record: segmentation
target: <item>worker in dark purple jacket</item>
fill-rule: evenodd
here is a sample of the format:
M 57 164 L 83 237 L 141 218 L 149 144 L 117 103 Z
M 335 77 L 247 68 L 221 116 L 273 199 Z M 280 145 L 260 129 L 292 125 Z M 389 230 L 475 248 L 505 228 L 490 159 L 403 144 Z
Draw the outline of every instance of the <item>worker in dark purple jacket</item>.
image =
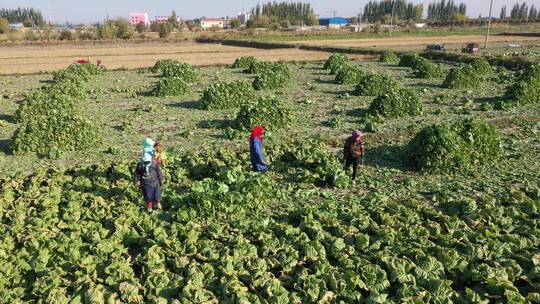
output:
M 133 175 L 134 182 L 137 187 L 141 189 L 148 212 L 152 212 L 154 205 L 155 204 L 158 209 L 162 209 L 161 200 L 161 188 L 163 180 L 163 176 L 158 164 L 151 154 L 145 153 L 141 161 L 138 163 Z
M 265 159 L 263 154 L 262 141 L 262 135 L 264 128 L 258 125 L 253 130 L 250 139 L 250 154 L 253 171 L 264 172 L 268 170 L 268 165 L 264 163 Z

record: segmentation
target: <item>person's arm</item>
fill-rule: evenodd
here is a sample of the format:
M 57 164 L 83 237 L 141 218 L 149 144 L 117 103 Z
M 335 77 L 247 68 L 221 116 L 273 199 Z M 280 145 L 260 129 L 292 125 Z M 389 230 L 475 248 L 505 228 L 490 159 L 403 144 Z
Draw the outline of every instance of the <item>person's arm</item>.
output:
M 354 142 L 352 141 L 348 141 L 347 143 L 348 149 L 347 149 L 350 156 L 355 156 L 356 154 L 356 152 L 354 148 Z
M 365 149 L 363 141 L 361 144 L 361 150 L 360 159 L 362 165 L 364 162 L 364 157 Z
M 138 163 L 133 172 L 133 181 L 134 185 L 138 188 L 140 184 L 139 169 L 139 165 Z
M 156 162 L 155 167 L 155 169 L 157 173 L 157 175 L 158 181 L 160 186 L 162 186 L 163 180 L 163 175 L 159 165 Z

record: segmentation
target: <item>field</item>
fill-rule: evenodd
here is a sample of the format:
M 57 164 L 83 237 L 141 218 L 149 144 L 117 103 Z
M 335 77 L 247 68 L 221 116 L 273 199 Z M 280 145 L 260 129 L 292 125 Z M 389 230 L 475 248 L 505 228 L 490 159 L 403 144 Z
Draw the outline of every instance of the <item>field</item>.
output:
M 329 56 L 321 51 L 300 61 L 290 50 L 237 52 L 238 48 L 204 45 L 209 52 L 218 48 L 224 54 L 211 55 L 206 63 L 229 63 L 240 54 L 252 54 L 264 59 L 294 55 L 292 84 L 282 89 L 256 92 L 260 95 L 279 97 L 295 116 L 290 125 L 265 133 L 265 151 L 273 168 L 266 175 L 250 172 L 248 145 L 249 132 L 232 130 L 238 109 L 203 109 L 200 95 L 208 85 L 219 80 L 252 80 L 255 76 L 224 66 L 200 67 L 201 80 L 193 84 L 193 92 L 182 97 L 152 98 L 147 93 L 160 76 L 146 69 L 111 71 L 93 77 L 87 85 L 88 98 L 79 102 L 82 114 L 93 119 L 104 135 L 102 144 L 88 150 L 66 153 L 57 159 L 12 155 L 9 148 L 10 138 L 18 126 L 13 117 L 26 92 L 51 80 L 51 75 L 1 75 L 0 170 L 5 173 L 0 179 L 0 302 L 28 303 L 126 303 L 540 303 L 540 110 L 536 103 L 502 111 L 493 109 L 513 80 L 513 72 L 500 70 L 473 89 L 448 89 L 441 86 L 443 79 L 414 79 L 410 68 L 372 61 L 355 61 L 363 71 L 388 75 L 404 87 L 417 90 L 424 110 L 422 115 L 370 121 L 365 119 L 373 97 L 353 96 L 354 85 L 337 85 L 317 58 Z M 406 159 L 405 146 L 423 127 L 442 122 L 457 122 L 470 117 L 482 118 L 493 124 L 502 135 L 502 153 L 494 162 L 474 164 L 474 169 L 441 174 L 417 172 Z M 130 171 L 140 154 L 140 144 L 146 135 L 161 141 L 170 153 L 170 162 L 165 169 L 164 212 L 145 213 L 142 200 L 130 180 Z M 366 159 L 355 185 L 340 170 L 342 142 L 355 129 L 365 130 Z M 201 58 L 176 53 L 166 55 L 201 65 Z M 442 62 L 444 73 L 458 64 Z M 149 66 L 154 55 L 148 55 L 140 65 Z M 137 56 L 120 49 L 118 56 Z
M 401 37 L 381 39 L 353 39 L 331 40 L 313 40 L 299 41 L 295 43 L 306 45 L 321 45 L 326 46 L 349 47 L 371 48 L 378 49 L 411 50 L 424 50 L 427 44 L 442 43 L 449 49 L 461 49 L 467 42 L 476 42 L 482 45 L 486 36 L 476 35 L 466 35 L 464 36 L 445 36 L 423 37 Z M 526 46 L 534 46 L 538 47 L 540 44 L 540 37 L 527 37 L 505 36 L 491 36 L 489 41 L 492 47 L 497 48 L 505 47 L 508 43 L 519 44 Z
M 298 50 L 261 50 L 212 44 L 199 44 L 192 42 L 166 43 L 152 42 L 145 42 L 138 44 L 124 43 L 120 42 L 111 44 L 95 45 L 60 44 L 48 46 L 0 46 L 0 59 L 2 63 L 0 67 L 0 74 L 30 74 L 44 72 L 50 72 L 64 68 L 77 59 L 87 59 L 93 62 L 99 59 L 110 69 L 134 69 L 152 66 L 157 60 L 167 58 L 180 60 L 187 63 L 199 66 L 216 65 L 231 65 L 236 58 L 243 56 L 256 56 L 262 59 L 273 61 L 290 61 L 299 60 L 316 61 L 328 57 L 328 54 L 317 52 Z

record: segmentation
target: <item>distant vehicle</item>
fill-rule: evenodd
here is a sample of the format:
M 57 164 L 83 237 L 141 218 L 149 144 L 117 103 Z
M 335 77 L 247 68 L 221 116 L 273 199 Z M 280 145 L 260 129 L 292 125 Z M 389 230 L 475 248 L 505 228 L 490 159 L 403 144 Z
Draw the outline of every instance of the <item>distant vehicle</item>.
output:
M 444 51 L 445 49 L 445 45 L 440 43 L 436 44 L 430 44 L 426 46 L 426 50 L 431 51 Z
M 480 47 L 478 43 L 469 43 L 461 50 L 465 53 L 467 53 L 474 54 L 480 52 Z

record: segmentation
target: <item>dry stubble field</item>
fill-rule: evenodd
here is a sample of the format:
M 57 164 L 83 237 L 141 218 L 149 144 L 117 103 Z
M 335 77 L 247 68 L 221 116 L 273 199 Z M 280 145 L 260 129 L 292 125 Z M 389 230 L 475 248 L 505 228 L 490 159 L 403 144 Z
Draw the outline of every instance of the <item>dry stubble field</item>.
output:
M 328 53 L 295 49 L 283 49 L 267 50 L 219 45 L 220 44 L 201 44 L 193 42 L 184 42 L 180 43 L 148 43 L 135 45 L 131 44 L 86 45 L 22 46 L 0 47 L 0 74 L 29 74 L 55 71 L 66 67 L 76 59 L 88 59 L 94 62 L 100 58 L 108 69 L 132 69 L 150 67 L 159 59 L 174 59 L 198 66 L 232 64 L 237 57 L 248 56 L 255 56 L 261 60 L 276 61 L 318 61 L 328 58 Z M 364 56 L 359 55 L 353 57 L 359 59 Z
M 78 45 L 20 46 L 0 46 L 0 74 L 30 74 L 55 71 L 66 67 L 76 59 L 102 60 L 109 69 L 134 69 L 152 66 L 159 59 L 174 59 L 198 66 L 221 65 L 227 65 L 233 63 L 236 58 L 243 56 L 254 56 L 262 60 L 277 61 L 319 61 L 328 57 L 329 53 L 294 49 L 276 49 L 268 50 L 210 44 L 201 44 L 193 42 L 169 43 L 150 42 L 141 44 L 129 44 L 121 43 L 98 45 Z M 295 43 L 306 45 L 329 45 L 343 47 L 358 47 L 389 48 L 397 50 L 420 50 L 430 43 L 445 43 L 449 49 L 457 49 L 467 42 L 483 42 L 483 36 L 475 35 L 464 35 L 462 36 L 432 37 L 413 37 L 325 40 L 309 40 Z M 520 44 L 526 46 L 540 46 L 540 37 L 492 36 L 490 40 L 493 47 L 503 48 L 509 43 Z M 362 59 L 364 55 L 353 55 L 353 59 Z

